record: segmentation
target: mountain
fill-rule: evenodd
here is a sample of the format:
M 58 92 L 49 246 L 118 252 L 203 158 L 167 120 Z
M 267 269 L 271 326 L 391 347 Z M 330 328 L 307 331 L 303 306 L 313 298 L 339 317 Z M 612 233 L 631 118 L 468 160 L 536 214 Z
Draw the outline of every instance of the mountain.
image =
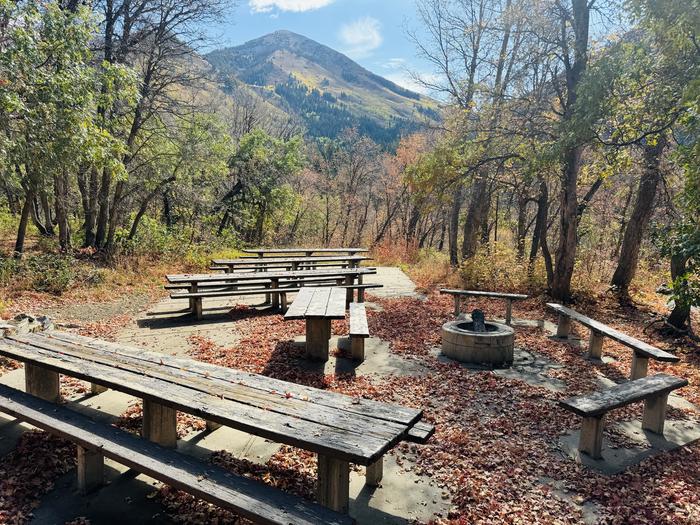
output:
M 277 31 L 238 46 L 209 52 L 204 58 L 217 70 L 225 91 L 234 92 L 243 84 L 267 102 L 304 124 L 309 136 L 334 138 L 347 127 L 356 127 L 379 143 L 388 146 L 395 145 L 401 134 L 416 131 L 424 122 L 439 120 L 439 107 L 436 101 L 401 87 L 394 83 L 365 69 L 343 54 L 303 36 L 287 31 Z

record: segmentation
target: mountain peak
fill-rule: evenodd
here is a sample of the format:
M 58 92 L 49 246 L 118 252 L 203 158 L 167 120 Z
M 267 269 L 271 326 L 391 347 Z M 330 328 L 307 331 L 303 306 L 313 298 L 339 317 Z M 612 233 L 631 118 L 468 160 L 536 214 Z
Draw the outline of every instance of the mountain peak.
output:
M 247 42 L 239 46 L 210 52 L 205 58 L 225 77 L 233 77 L 249 86 L 285 112 L 295 114 L 304 121 L 317 122 L 320 114 L 328 116 L 336 128 L 356 126 L 364 122 L 370 127 L 393 128 L 391 127 L 414 128 L 427 117 L 436 119 L 437 103 L 369 71 L 341 53 L 302 35 L 286 30 L 279 30 Z M 323 124 L 323 130 L 333 126 Z

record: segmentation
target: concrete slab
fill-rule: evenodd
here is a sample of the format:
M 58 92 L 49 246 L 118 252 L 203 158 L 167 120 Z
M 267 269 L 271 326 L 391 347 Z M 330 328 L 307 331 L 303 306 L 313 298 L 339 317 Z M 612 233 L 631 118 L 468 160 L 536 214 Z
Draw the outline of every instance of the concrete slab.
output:
M 416 292 L 416 286 L 406 274 L 399 267 L 377 267 L 377 275 L 372 275 L 364 276 L 363 282 L 367 284 L 382 284 L 384 288 L 373 289 L 368 291 L 369 294 L 384 298 L 397 297 L 423 297 Z
M 392 455 L 386 455 L 384 467 L 384 477 L 379 487 L 375 488 L 365 485 L 364 471 L 351 473 L 350 488 L 350 515 L 357 520 L 358 525 L 393 525 L 406 524 L 414 520 L 425 522 L 447 515 L 450 505 L 449 499 L 443 498 L 443 491 L 423 478 L 399 466 Z
M 667 420 L 665 426 L 664 437 L 641 429 L 641 421 L 635 420 L 622 422 L 611 425 L 611 430 L 620 435 L 632 445 L 628 447 L 618 447 L 613 445 L 606 436 L 603 440 L 602 459 L 596 460 L 578 452 L 579 430 L 568 433 L 560 438 L 559 443 L 563 452 L 576 461 L 610 476 L 619 473 L 649 457 L 686 445 L 700 439 L 700 426 L 696 420 Z

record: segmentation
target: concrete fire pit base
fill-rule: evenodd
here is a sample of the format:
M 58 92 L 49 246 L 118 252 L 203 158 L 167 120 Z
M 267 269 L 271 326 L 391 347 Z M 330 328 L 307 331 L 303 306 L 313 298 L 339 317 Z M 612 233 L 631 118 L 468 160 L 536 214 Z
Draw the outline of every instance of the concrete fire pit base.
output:
M 504 324 L 489 321 L 485 323 L 486 332 L 476 332 L 472 330 L 474 324 L 469 321 L 458 320 L 445 323 L 442 327 L 442 353 L 447 356 L 460 362 L 498 367 L 510 367 L 513 362 L 514 340 L 514 331 L 511 327 Z

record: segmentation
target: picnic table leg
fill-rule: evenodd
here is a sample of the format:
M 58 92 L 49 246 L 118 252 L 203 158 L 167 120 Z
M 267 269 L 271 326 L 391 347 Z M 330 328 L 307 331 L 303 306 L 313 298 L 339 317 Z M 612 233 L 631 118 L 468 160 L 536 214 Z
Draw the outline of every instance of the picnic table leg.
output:
M 512 323 L 512 302 L 509 298 L 506 301 L 506 310 L 505 323 L 510 326 Z
M 588 350 L 587 354 L 587 358 L 597 360 L 602 360 L 602 352 L 604 337 L 601 333 L 591 329 L 590 333 Z
M 96 395 L 99 394 L 106 392 L 109 388 L 93 383 L 91 383 L 91 393 Z
M 201 320 L 202 316 L 202 297 L 191 298 L 191 306 L 192 312 L 196 320 Z M 198 283 L 192 283 L 190 289 L 191 293 L 198 293 Z
M 456 294 L 454 296 L 454 315 L 457 319 L 458 318 L 460 314 L 460 295 Z
M 570 319 L 566 316 L 560 314 L 558 321 L 556 337 L 561 338 L 568 338 L 570 333 L 571 323 Z
M 338 512 L 347 513 L 349 506 L 349 483 L 350 471 L 348 461 L 337 460 L 333 458 L 319 454 L 318 457 L 318 476 L 317 499 L 320 504 Z
M 100 452 L 77 446 L 77 483 L 80 494 L 84 495 L 99 487 L 104 484 L 104 457 Z
M 176 410 L 158 403 L 145 399 L 143 401 L 143 425 L 142 434 L 144 438 L 166 447 L 176 448 L 177 436 Z
M 657 434 L 663 435 L 667 407 L 668 393 L 645 399 L 642 428 Z
M 331 323 L 330 319 L 322 318 L 306 318 L 306 353 L 308 358 L 321 361 L 327 361 L 329 354 L 329 343 L 331 328 Z
M 271 305 L 273 309 L 275 309 L 279 308 L 279 293 L 275 292 L 276 293 L 272 293 L 272 297 Z M 279 288 L 279 280 L 277 279 L 271 279 L 272 284 L 271 286 L 276 289 Z
M 51 370 L 27 363 L 26 362 L 24 367 L 25 377 L 25 391 L 30 394 L 45 400 L 52 402 L 60 402 L 60 391 L 59 374 Z
M 603 426 L 604 415 L 597 417 L 584 417 L 579 440 L 579 451 L 585 453 L 594 459 L 600 459 L 602 456 Z
M 347 288 L 346 291 L 346 307 L 349 307 L 349 304 L 353 302 L 354 298 L 354 293 L 352 288 Z M 345 284 L 351 287 L 354 283 L 354 277 L 352 276 L 347 276 L 345 279 Z
M 206 424 L 206 430 L 210 432 L 214 431 L 222 427 L 223 426 L 219 423 L 214 422 L 207 419 Z
M 631 380 L 642 378 L 647 376 L 648 370 L 648 366 L 649 358 L 636 353 L 633 353 L 631 369 Z
M 383 477 L 383 457 L 381 457 L 372 464 L 366 467 L 366 484 L 373 487 L 378 487 Z
M 282 292 L 281 294 L 280 292 L 281 308 L 284 313 L 288 310 L 288 301 L 287 294 L 286 292 Z

